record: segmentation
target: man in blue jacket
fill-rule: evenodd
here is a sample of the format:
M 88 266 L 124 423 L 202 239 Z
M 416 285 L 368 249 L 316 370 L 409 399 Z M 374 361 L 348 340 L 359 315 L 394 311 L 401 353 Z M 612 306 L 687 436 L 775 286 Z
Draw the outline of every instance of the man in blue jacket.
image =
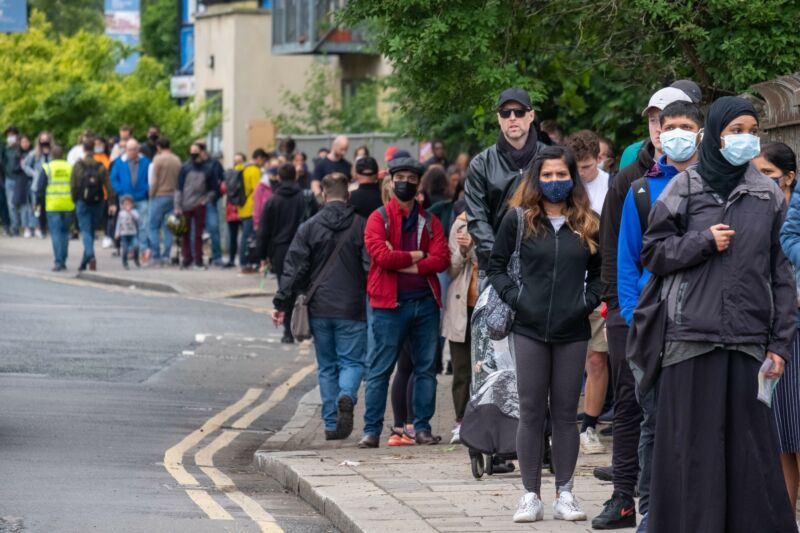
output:
M 621 315 L 629 326 L 640 295 L 651 274 L 642 267 L 640 256 L 642 247 L 643 231 L 647 224 L 646 215 L 670 180 L 688 167 L 697 163 L 698 157 L 697 148 L 704 121 L 702 112 L 696 104 L 683 101 L 676 101 L 666 106 L 660 113 L 662 155 L 644 178 L 633 182 L 623 204 L 617 255 L 617 289 Z M 639 445 L 640 478 L 639 485 L 640 498 L 639 510 L 643 517 L 637 532 L 645 532 L 647 527 L 647 513 L 649 505 L 649 491 L 651 464 L 656 420 L 656 395 L 654 390 L 640 400 L 644 416 L 641 426 Z M 643 199 L 641 195 L 650 195 Z
M 133 197 L 135 206 L 140 216 L 138 237 L 140 249 L 149 250 L 148 232 L 149 224 L 148 208 L 149 192 L 148 178 L 150 162 L 148 158 L 140 154 L 139 142 L 132 138 L 126 143 L 126 160 L 118 159 L 112 167 L 110 178 L 112 186 L 116 194 L 120 197 L 127 195 Z M 144 258 L 145 262 L 150 258 L 148 256 Z

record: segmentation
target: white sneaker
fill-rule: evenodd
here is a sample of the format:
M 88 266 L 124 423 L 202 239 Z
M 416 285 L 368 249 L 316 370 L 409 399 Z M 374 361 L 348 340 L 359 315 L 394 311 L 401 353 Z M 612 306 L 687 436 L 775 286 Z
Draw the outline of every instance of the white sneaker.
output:
M 30 229 L 31 228 L 26 228 L 24 229 L 23 238 L 28 239 L 32 237 L 32 233 Z
M 106 236 L 104 236 L 102 240 L 102 248 L 105 249 L 111 248 L 113 246 L 114 242 L 110 237 Z
M 523 523 L 534 522 L 543 520 L 543 505 L 537 494 L 532 492 L 527 493 L 520 499 L 517 510 L 514 515 L 513 520 L 516 523 Z
M 45 238 L 41 230 L 42 229 L 36 228 L 34 232 L 35 237 L 42 239 L 44 239 Z
M 580 434 L 580 447 L 582 452 L 587 455 L 596 454 L 601 454 L 606 453 L 606 448 L 599 439 L 599 438 L 594 428 L 589 427 L 584 432 Z
M 460 431 L 461 425 L 462 424 L 458 423 L 451 432 L 452 434 L 451 441 L 450 439 L 450 444 L 461 444 L 460 435 Z
M 580 521 L 587 519 L 586 513 L 582 511 L 573 495 L 568 491 L 562 491 L 557 500 L 553 502 L 553 514 L 555 520 Z

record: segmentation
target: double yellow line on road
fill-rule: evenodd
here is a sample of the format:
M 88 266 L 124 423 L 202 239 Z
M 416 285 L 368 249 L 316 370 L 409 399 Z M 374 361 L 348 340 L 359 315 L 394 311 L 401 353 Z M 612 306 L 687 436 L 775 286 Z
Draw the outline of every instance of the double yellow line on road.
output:
M 235 421 L 231 426 L 235 430 L 225 430 L 206 446 L 195 453 L 195 464 L 214 484 L 217 489 L 222 492 L 254 521 L 264 533 L 283 533 L 282 529 L 271 514 L 266 511 L 254 500 L 237 489 L 234 482 L 214 465 L 214 455 L 220 450 L 230 445 L 240 433 L 248 428 L 260 417 L 276 406 L 287 397 L 289 391 L 300 383 L 317 367 L 314 363 L 300 369 L 287 380 L 276 388 L 265 401 L 252 408 Z M 187 494 L 206 514 L 211 520 L 233 520 L 232 516 L 206 491 L 199 488 L 198 479 L 188 472 L 184 466 L 183 457 L 191 449 L 199 444 L 205 438 L 217 431 L 228 421 L 255 403 L 264 392 L 264 388 L 249 388 L 242 398 L 209 419 L 198 429 L 189 434 L 177 444 L 164 453 L 164 466 L 177 483 L 185 488 Z

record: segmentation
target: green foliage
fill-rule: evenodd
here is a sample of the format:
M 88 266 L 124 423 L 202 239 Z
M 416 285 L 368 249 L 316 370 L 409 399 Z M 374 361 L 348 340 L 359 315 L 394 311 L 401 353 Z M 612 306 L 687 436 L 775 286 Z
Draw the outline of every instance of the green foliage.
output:
M 51 27 L 42 13 L 34 11 L 30 18 L 29 31 L 25 33 L 0 35 L 0 99 L 4 104 L 0 109 L 0 125 L 16 124 L 25 133 L 33 135 L 42 130 L 51 131 L 58 142 L 66 146 L 75 143 L 81 131 L 88 128 L 105 135 L 113 135 L 121 124 L 129 123 L 141 134 L 149 123 L 157 122 L 172 140 L 178 152 L 186 150 L 193 139 L 214 125 L 207 122 L 203 131 L 197 131 L 196 126 L 205 109 L 191 106 L 178 106 L 170 96 L 168 83 L 160 64 L 148 56 L 143 56 L 136 71 L 129 76 L 121 76 L 114 71 L 118 59 L 126 52 L 120 44 L 103 35 L 80 31 L 72 36 L 53 36 Z
M 540 118 L 557 118 L 570 131 L 589 127 L 622 145 L 646 133 L 646 126 L 638 113 L 654 90 L 680 78 L 694 78 L 703 88 L 706 98 L 746 91 L 751 84 L 796 71 L 800 62 L 800 34 L 793 30 L 800 21 L 800 4 L 789 0 L 429 0 L 350 0 L 339 21 L 350 26 L 365 24 L 368 28 L 373 48 L 391 61 L 395 70 L 388 81 L 413 135 L 442 137 L 459 146 L 484 146 L 496 140 L 497 128 L 493 107 L 497 94 L 507 86 L 522 86 L 530 92 Z
M 169 73 L 177 67 L 179 60 L 179 42 L 177 30 L 178 16 L 178 3 L 174 0 L 144 0 L 142 7 L 141 32 L 142 49 L 144 53 L 155 58 L 164 65 Z
M 35 10 L 41 11 L 52 24 L 51 31 L 57 34 L 71 36 L 82 30 L 93 33 L 102 33 L 104 29 L 104 0 L 28 0 L 28 6 L 31 13 Z
M 335 88 L 339 80 L 339 74 L 324 64 L 315 62 L 309 70 L 303 90 L 299 94 L 284 90 L 280 99 L 288 111 L 276 114 L 268 111 L 267 115 L 274 121 L 279 132 L 289 134 L 317 134 L 329 132 L 361 133 L 366 132 L 387 131 L 390 127 L 382 121 L 378 114 L 378 100 L 381 86 L 377 80 L 367 80 L 359 84 L 352 95 L 347 98 L 340 98 Z

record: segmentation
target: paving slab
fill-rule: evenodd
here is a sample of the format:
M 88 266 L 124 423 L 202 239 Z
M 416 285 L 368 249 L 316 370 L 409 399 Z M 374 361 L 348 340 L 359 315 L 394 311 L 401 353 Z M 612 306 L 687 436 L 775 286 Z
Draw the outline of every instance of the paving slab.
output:
M 256 452 L 254 460 L 261 470 L 278 479 L 286 489 L 299 494 L 344 533 L 384 533 L 389 531 L 438 532 L 442 533 L 543 531 L 584 533 L 591 530 L 591 518 L 599 513 L 612 492 L 612 485 L 593 478 L 592 471 L 595 466 L 610 464 L 610 453 L 579 457 L 575 478 L 575 492 L 590 520 L 575 523 L 553 520 L 551 503 L 554 496 L 554 476 L 545 470 L 543 477 L 543 497 L 545 504 L 545 521 L 532 524 L 514 524 L 511 518 L 523 490 L 519 473 L 490 476 L 477 480 L 472 476 L 468 451 L 462 445 L 415 446 L 392 448 L 386 447 L 387 431 L 381 438 L 381 447 L 374 450 L 357 449 L 363 414 L 363 394 L 356 406 L 356 432 L 345 441 L 325 441 L 320 415 L 319 391 L 311 390 L 301 401 L 294 418 Z M 447 441 L 454 422 L 450 388 L 451 376 L 439 376 L 436 414 L 432 422 L 433 430 Z M 392 420 L 391 412 L 387 406 L 386 422 Z M 610 452 L 611 440 L 603 438 L 604 442 Z M 633 533 L 634 528 L 618 530 Z

